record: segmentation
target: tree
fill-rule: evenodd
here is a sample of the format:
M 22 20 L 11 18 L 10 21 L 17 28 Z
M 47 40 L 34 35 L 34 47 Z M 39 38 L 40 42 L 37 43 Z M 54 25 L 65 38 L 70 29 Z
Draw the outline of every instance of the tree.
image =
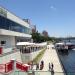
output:
M 48 33 L 45 29 L 42 33 L 43 36 L 48 37 Z
M 40 42 L 51 41 L 55 40 L 55 38 L 46 36 L 42 36 L 40 33 L 36 32 L 37 33 L 32 33 L 33 42 L 40 43 Z

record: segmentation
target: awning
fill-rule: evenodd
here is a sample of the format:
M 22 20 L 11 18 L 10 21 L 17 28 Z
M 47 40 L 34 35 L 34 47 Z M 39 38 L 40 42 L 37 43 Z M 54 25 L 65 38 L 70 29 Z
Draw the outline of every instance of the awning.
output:
M 47 45 L 47 42 L 40 43 L 36 43 L 24 42 L 19 42 L 15 45 L 19 46 L 17 45 L 22 46 L 29 46 L 36 47 L 43 46 Z
M 19 42 L 15 45 L 34 45 L 34 43 L 24 42 Z

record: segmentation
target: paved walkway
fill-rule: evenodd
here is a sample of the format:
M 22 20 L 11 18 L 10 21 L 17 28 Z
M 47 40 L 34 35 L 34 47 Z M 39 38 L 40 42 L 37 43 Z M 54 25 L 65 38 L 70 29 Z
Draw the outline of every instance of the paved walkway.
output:
M 40 72 L 36 71 L 34 75 L 65 75 L 62 73 L 57 73 L 51 74 L 53 73 L 49 72 L 49 66 L 48 68 L 49 62 L 54 64 L 54 72 L 63 72 L 62 66 L 61 65 L 57 54 L 55 49 L 52 49 L 52 45 L 53 46 L 51 43 L 49 46 L 48 44 L 49 49 L 47 49 L 41 60 L 45 61 L 44 62 L 44 66 L 43 70 L 40 71 L 42 72 L 38 71 Z M 16 72 L 17 73 L 13 74 L 15 73 L 11 74 L 10 75 L 28 75 L 24 72 L 18 72 L 20 73 Z M 36 68 L 35 66 L 34 69 Z M 40 62 L 41 62 L 41 61 L 40 60 Z
M 48 45 L 49 49 L 47 49 L 44 55 L 41 60 L 43 60 L 44 61 L 44 67 L 42 71 L 48 71 L 49 69 L 48 65 L 49 65 L 49 61 L 50 63 L 53 63 L 54 67 L 53 69 L 54 69 L 54 72 L 63 72 L 63 70 L 59 60 L 58 56 L 55 49 L 52 49 L 52 47 L 54 45 L 50 44 L 50 45 Z M 47 74 L 45 72 L 40 73 L 40 75 L 50 75 L 50 74 Z M 54 75 L 64 75 L 64 74 L 54 74 Z M 51 75 L 52 75 L 52 74 Z

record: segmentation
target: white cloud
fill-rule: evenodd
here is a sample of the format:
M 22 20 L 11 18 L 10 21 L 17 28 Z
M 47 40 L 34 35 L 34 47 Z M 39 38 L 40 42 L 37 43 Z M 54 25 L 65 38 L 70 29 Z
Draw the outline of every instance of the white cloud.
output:
M 53 10 L 55 10 L 57 9 L 53 6 L 51 6 L 49 7 Z

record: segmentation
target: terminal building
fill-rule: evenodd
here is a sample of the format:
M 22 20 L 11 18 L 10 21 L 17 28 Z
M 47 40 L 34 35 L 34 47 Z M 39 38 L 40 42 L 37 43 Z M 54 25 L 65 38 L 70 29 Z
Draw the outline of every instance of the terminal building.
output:
M 31 40 L 31 37 L 30 32 L 31 32 L 30 28 L 30 24 L 26 22 L 20 18 L 10 12 L 4 8 L 2 7 L 0 7 L 0 46 L 4 48 L 11 48 L 15 47 L 16 43 L 19 42 L 26 42 Z
M 31 29 L 30 28 L 30 24 L 27 22 L 18 17 L 12 13 L 10 12 L 6 9 L 2 7 L 0 7 L 0 75 L 4 75 L 5 73 L 9 73 L 8 75 L 9 75 L 11 74 L 9 72 L 13 70 L 14 69 L 15 71 L 13 61 L 15 61 L 17 66 L 17 63 L 19 65 L 18 61 L 19 62 L 22 63 L 21 54 L 19 49 L 17 49 L 17 45 L 16 47 L 17 42 L 26 42 L 31 41 L 31 37 L 33 36 L 30 35 Z M 21 67 L 25 67 L 23 66 L 21 65 Z
M 47 43 L 41 43 L 35 44 L 37 43 L 31 43 L 31 38 L 33 37 L 29 34 L 31 34 L 31 30 L 30 23 L 25 20 L 23 20 L 7 10 L 5 8 L 1 7 L 0 8 L 0 75 L 13 75 L 14 71 L 18 71 L 19 70 L 24 71 L 28 71 L 29 68 L 30 70 L 30 65 L 27 64 L 30 63 L 36 58 L 38 54 L 46 49 L 46 47 Z M 28 74 L 23 74 L 26 75 Z

